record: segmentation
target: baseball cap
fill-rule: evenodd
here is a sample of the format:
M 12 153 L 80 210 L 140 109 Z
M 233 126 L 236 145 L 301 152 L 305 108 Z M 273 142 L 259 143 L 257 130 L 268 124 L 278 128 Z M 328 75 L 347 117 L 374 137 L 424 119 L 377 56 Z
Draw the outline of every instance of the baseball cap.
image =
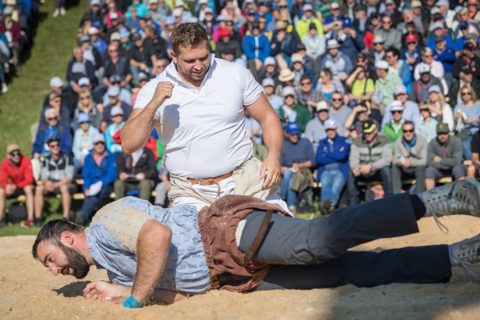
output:
M 112 108 L 110 114 L 113 117 L 117 115 L 124 115 L 124 113 L 121 107 L 117 106 L 116 106 Z
M 46 119 L 54 117 L 57 117 L 58 115 L 58 114 L 57 110 L 52 108 L 48 108 L 48 110 L 47 108 L 44 114 L 45 118 Z
M 402 105 L 400 101 L 396 100 L 394 100 L 391 105 L 391 111 L 402 111 L 402 112 L 404 111 L 404 107 Z
M 419 73 L 430 73 L 431 71 L 431 70 L 430 66 L 424 63 L 420 63 L 422 64 L 419 64 Z
M 440 7 L 442 6 L 449 7 L 449 1 L 447 0 L 438 0 L 436 4 L 436 6 Z
M 313 11 L 313 8 L 311 4 L 304 4 L 302 10 L 305 11 Z
M 339 48 L 340 46 L 337 40 L 335 39 L 329 39 L 327 42 L 327 50 L 330 49 Z
M 100 0 L 91 0 L 90 3 L 91 6 L 98 5 L 100 5 Z
M 375 65 L 375 68 L 380 69 L 388 69 L 389 67 L 388 63 L 384 60 L 382 60 L 378 61 Z
M 323 110 L 329 111 L 329 106 L 327 102 L 325 101 L 319 101 L 316 106 L 316 112 L 319 112 Z
M 436 22 L 431 25 L 430 30 L 431 31 L 433 31 L 437 29 L 443 29 L 444 27 L 443 23 L 439 21 L 440 22 Z
M 138 80 L 139 82 L 143 81 L 147 81 L 151 79 L 150 78 L 146 73 L 142 72 L 141 71 L 138 75 Z
M 90 27 L 88 30 L 88 34 L 91 35 L 97 34 L 99 33 L 99 29 L 95 27 Z
M 85 42 L 89 42 L 90 40 L 89 36 L 87 35 L 82 35 L 79 39 L 78 41 L 80 45 L 81 44 Z
M 83 77 L 78 80 L 78 84 L 80 87 L 89 86 L 91 85 L 90 81 L 87 77 Z
M 421 1 L 417 0 L 415 0 L 411 2 L 411 7 L 413 8 L 420 7 L 422 6 Z
M 303 56 L 300 54 L 295 53 L 295 54 L 292 55 L 291 60 L 292 64 L 298 62 L 302 62 L 303 64 Z
M 114 97 L 119 95 L 120 94 L 120 90 L 119 87 L 115 86 L 111 86 L 108 90 L 107 92 L 108 96 L 112 97 L 112 96 Z
M 344 19 L 343 19 L 342 23 L 343 27 L 352 27 L 352 20 L 350 18 L 346 18 Z
M 60 140 L 60 138 L 56 136 L 52 136 L 54 137 L 50 137 L 47 141 L 47 145 L 48 145 L 53 142 L 59 142 Z
M 264 66 L 271 65 L 276 65 L 276 63 L 275 58 L 274 58 L 270 56 L 266 58 L 265 59 L 264 64 L 266 65 Z
M 336 2 L 332 2 L 330 6 L 331 11 L 332 10 L 339 9 L 339 4 Z
M 436 127 L 436 130 L 437 134 L 442 133 L 449 133 L 450 131 L 448 125 L 449 124 L 443 123 L 438 123 Z
M 377 35 L 374 36 L 374 44 L 379 43 L 384 43 L 385 41 L 382 35 L 377 34 Z
M 367 6 L 364 4 L 357 4 L 356 6 L 355 4 L 354 11 L 354 12 L 367 11 Z
M 374 132 L 377 127 L 374 121 L 370 119 L 369 119 L 363 123 L 362 126 L 362 131 L 364 134 L 368 134 Z
M 113 41 L 120 41 L 120 34 L 117 32 L 113 32 L 110 37 L 110 41 L 112 42 Z
M 286 87 L 284 87 L 282 93 L 283 97 L 285 97 L 289 95 L 294 95 L 295 97 L 295 92 L 293 88 L 288 86 Z
M 417 36 L 414 34 L 408 34 L 406 37 L 406 43 L 415 42 L 417 42 Z
M 395 95 L 406 94 L 407 92 L 406 87 L 404 85 L 400 85 L 396 87 L 395 91 Z
M 118 20 L 119 17 L 118 16 L 117 12 L 111 12 L 110 15 L 110 19 L 113 20 Z
M 20 147 L 16 144 L 8 144 L 7 147 L 7 154 L 8 154 L 14 151 L 20 150 Z
M 432 85 L 430 88 L 429 86 L 428 93 L 437 92 L 435 93 L 440 93 L 441 91 L 440 87 L 437 85 Z
M 98 133 L 100 134 L 95 135 L 93 139 L 93 143 L 95 144 L 99 142 L 105 142 L 105 140 L 103 134 L 102 134 Z
M 274 87 L 275 83 L 274 85 L 274 80 L 271 78 L 265 78 L 262 82 L 262 86 L 265 87 L 270 86 Z
M 436 36 L 435 38 L 435 42 L 438 43 L 444 41 L 445 41 L 445 37 L 443 36 Z
M 51 77 L 50 83 L 50 87 L 63 87 L 63 82 L 60 77 L 56 76 L 52 78 Z
M 85 113 L 81 112 L 83 113 L 79 113 L 79 115 L 77 117 L 77 123 L 80 124 L 86 122 L 90 122 L 90 118 L 89 114 Z
M 329 119 L 326 121 L 325 122 L 324 127 L 325 125 L 325 130 L 333 129 L 337 129 L 337 125 L 335 121 L 333 119 Z
M 300 132 L 300 131 L 296 123 L 294 122 L 289 122 L 285 125 L 285 129 L 286 133 L 291 134 L 299 134 Z
M 123 27 L 119 29 L 119 34 L 121 38 L 129 37 L 130 36 L 130 32 L 127 30 L 128 29 Z
M 112 83 L 119 83 L 121 82 L 121 78 L 118 74 L 114 74 L 109 77 L 109 82 Z

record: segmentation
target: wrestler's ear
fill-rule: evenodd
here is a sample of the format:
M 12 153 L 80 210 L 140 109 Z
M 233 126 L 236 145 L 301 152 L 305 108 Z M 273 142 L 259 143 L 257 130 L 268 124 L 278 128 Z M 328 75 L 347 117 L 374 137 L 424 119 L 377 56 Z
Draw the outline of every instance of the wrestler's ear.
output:
M 172 49 L 171 56 L 172 60 L 174 64 L 177 64 L 177 57 L 174 51 Z
M 60 238 L 60 242 L 64 245 L 68 247 L 72 247 L 75 241 L 74 235 L 73 233 L 68 231 L 65 231 L 61 233 Z

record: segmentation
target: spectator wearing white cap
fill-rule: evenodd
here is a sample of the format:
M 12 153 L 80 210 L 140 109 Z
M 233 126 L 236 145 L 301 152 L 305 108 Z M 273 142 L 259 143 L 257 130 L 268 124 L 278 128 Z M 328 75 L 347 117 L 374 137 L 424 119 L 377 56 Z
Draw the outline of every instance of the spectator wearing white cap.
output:
M 417 123 L 420 119 L 420 113 L 417 104 L 409 99 L 406 88 L 403 84 L 395 89 L 395 94 L 394 96 L 396 101 L 400 102 L 403 108 L 403 118 L 406 122 L 408 120 Z M 386 106 L 383 117 L 382 122 L 382 127 L 392 119 L 391 110 L 393 102 Z
M 327 38 L 331 38 L 335 31 L 341 30 L 342 26 L 342 22 L 344 18 L 341 8 L 338 2 L 335 1 L 330 3 L 329 7 L 325 8 L 329 11 L 329 15 L 328 15 L 323 19 L 324 27 L 324 32 Z
M 339 50 L 340 45 L 336 39 L 329 39 L 327 42 L 327 54 L 323 58 L 320 63 L 321 68 L 323 69 L 327 68 L 331 70 L 334 80 L 344 81 L 348 76 L 353 69 L 352 63 L 348 57 Z
M 98 28 L 91 26 L 88 30 L 88 34 L 90 38 L 90 42 L 92 46 L 94 46 L 102 57 L 105 55 L 108 45 L 106 41 L 100 35 L 100 31 Z
M 79 79 L 83 77 L 87 77 L 92 85 L 96 87 L 97 81 L 94 65 L 89 61 L 84 59 L 83 49 L 79 46 L 73 49 L 73 56 L 72 60 L 68 63 L 67 68 L 67 72 L 66 79 L 68 83 L 76 94 L 80 93 L 81 88 L 78 84 Z
M 313 8 L 311 4 L 304 4 L 302 8 L 303 14 L 301 18 L 297 20 L 296 25 L 295 23 L 295 28 L 298 34 L 302 40 L 306 37 L 309 32 L 310 24 L 314 24 L 319 34 L 323 34 L 323 25 L 321 21 L 314 15 Z
M 403 115 L 404 109 L 400 101 L 394 100 L 391 104 L 390 112 L 391 114 L 391 119 L 389 122 L 385 123 L 383 127 L 382 132 L 390 141 L 393 149 L 397 140 L 397 139 L 401 137 L 403 133 L 402 128 L 404 121 Z
M 426 65 L 430 67 L 430 71 L 431 75 L 437 78 L 441 81 L 444 88 L 448 87 L 447 86 L 444 77 L 445 74 L 443 66 L 441 62 L 435 60 L 434 53 L 432 49 L 428 47 L 422 49 L 421 53 L 422 59 L 422 63 L 418 64 L 417 65 L 414 70 L 414 79 L 419 81 L 420 77 L 420 70 L 422 69 L 421 65 Z
M 318 101 L 315 111 L 315 117 L 308 122 L 305 131 L 305 137 L 310 141 L 315 151 L 317 148 L 320 140 L 326 137 L 325 126 L 326 121 L 329 119 L 329 113 L 330 107 L 327 101 Z
M 383 108 L 391 103 L 394 99 L 395 89 L 403 84 L 401 80 L 396 73 L 389 71 L 389 65 L 385 60 L 381 60 L 375 64 L 376 70 L 378 77 L 375 83 L 375 93 L 382 97 L 380 102 Z
M 429 88 L 435 85 L 440 88 L 444 89 L 440 91 L 446 91 L 448 88 L 443 86 L 441 80 L 432 75 L 430 66 L 424 63 L 419 63 L 417 66 L 420 74 L 420 78 L 413 83 L 412 87 L 411 98 L 414 102 L 418 103 L 423 102 L 428 100 L 429 94 Z
M 326 49 L 326 40 L 324 35 L 318 32 L 318 28 L 315 23 L 310 23 L 307 34 L 301 39 L 306 48 L 306 54 L 313 59 L 316 60 L 325 53 Z
M 124 113 L 121 107 L 116 106 L 111 109 L 110 113 L 112 121 L 112 123 L 106 128 L 104 136 L 105 136 L 105 141 L 106 147 L 109 152 L 113 154 L 115 153 L 122 152 L 122 146 L 115 141 L 114 140 L 114 135 L 123 128 L 125 124 L 125 120 Z
M 375 64 L 381 61 L 385 60 L 385 40 L 382 35 L 378 34 L 375 34 L 373 40 L 373 46 L 374 44 L 373 51 L 373 55 Z
M 261 69 L 259 73 L 259 77 L 262 79 L 270 78 L 274 81 L 275 89 L 279 84 L 280 86 L 279 74 L 279 70 L 278 70 L 275 58 L 274 58 L 270 56 L 265 59 L 263 68 Z
M 76 118 L 76 122 L 78 127 L 75 131 L 73 141 L 73 146 L 72 150 L 74 156 L 75 172 L 79 172 L 83 166 L 84 159 L 88 154 L 93 147 L 93 138 L 99 134 L 98 129 L 94 127 L 91 123 L 92 120 L 88 113 L 79 113 Z
M 83 188 L 85 199 L 80 210 L 76 212 L 74 221 L 77 223 L 83 225 L 91 219 L 97 209 L 109 199 L 110 194 L 113 190 L 112 186 L 117 176 L 117 170 L 115 156 L 110 154 L 106 149 L 104 137 L 101 133 L 93 138 L 93 148 L 85 158 L 82 173 L 82 177 L 84 181 Z
M 106 127 L 112 123 L 111 111 L 114 107 L 118 107 L 122 109 L 124 118 L 125 120 L 128 119 L 131 113 L 132 109 L 130 105 L 119 99 L 120 92 L 120 88 L 116 86 L 111 86 L 107 92 L 110 101 L 108 105 L 104 108 L 100 131 L 105 133 Z
M 295 90 L 291 87 L 288 86 L 283 88 L 283 98 L 284 100 L 282 105 L 277 111 L 281 122 L 285 124 L 285 123 L 292 122 L 296 123 L 301 133 L 303 133 L 307 124 L 311 117 L 310 113 L 306 107 L 302 105 L 297 103 L 295 94 Z
M 40 113 L 38 123 L 38 129 L 41 130 L 45 129 L 48 125 L 45 116 L 46 110 L 51 108 L 56 110 L 59 120 L 59 125 L 63 127 L 69 127 L 71 122 L 71 110 L 64 104 L 62 100 L 62 96 L 56 93 L 50 93 L 48 97 L 48 104 L 43 107 Z
M 340 195 L 348 179 L 350 143 L 348 139 L 338 134 L 338 124 L 333 120 L 330 119 L 325 122 L 326 137 L 320 140 L 316 152 L 317 176 L 317 181 L 321 182 L 321 208 L 325 213 L 329 213 L 337 206 Z
M 425 189 L 425 175 L 427 154 L 428 142 L 422 135 L 415 133 L 415 126 L 413 122 L 409 121 L 405 121 L 402 125 L 402 136 L 395 142 L 394 153 L 392 163 L 392 190 L 395 195 L 401 192 L 402 183 L 402 179 L 416 179 L 416 188 L 415 193 L 422 193 Z
M 121 82 L 121 78 L 118 74 L 114 74 L 109 78 L 109 82 L 111 86 L 119 87 L 119 94 L 118 96 L 119 100 L 129 105 L 131 105 L 132 94 L 129 88 L 127 87 L 121 87 L 119 86 Z M 103 98 L 101 99 L 101 103 L 104 107 L 110 103 L 110 98 L 107 90 L 103 95 Z M 98 100 L 97 95 L 100 91 L 101 90 L 94 90 L 93 95 L 94 101 Z
M 50 94 L 53 93 L 57 94 L 61 96 L 62 102 L 70 111 L 71 114 L 75 108 L 76 98 L 75 93 L 68 89 L 64 87 L 64 82 L 59 76 L 55 76 L 50 79 L 49 85 L 50 89 L 49 93 L 45 97 L 43 103 L 44 108 L 48 106 L 49 102 Z
M 305 56 L 299 53 L 294 53 L 291 58 L 292 68 L 292 70 L 294 74 L 294 80 L 293 80 L 295 87 L 299 86 L 302 78 L 304 77 L 302 76 L 308 76 L 312 82 L 316 80 L 316 75 L 314 71 L 305 65 Z
M 275 110 L 279 109 L 283 103 L 283 98 L 275 94 L 275 83 L 273 79 L 271 78 L 266 78 L 262 81 L 262 85 L 264 92 L 264 93 L 270 103 Z
M 430 105 L 431 115 L 434 118 L 440 123 L 444 123 L 448 125 L 450 132 L 453 133 L 454 127 L 454 121 L 452 109 L 449 104 L 446 103 L 442 92 L 440 86 L 434 85 L 428 88 L 428 101 Z

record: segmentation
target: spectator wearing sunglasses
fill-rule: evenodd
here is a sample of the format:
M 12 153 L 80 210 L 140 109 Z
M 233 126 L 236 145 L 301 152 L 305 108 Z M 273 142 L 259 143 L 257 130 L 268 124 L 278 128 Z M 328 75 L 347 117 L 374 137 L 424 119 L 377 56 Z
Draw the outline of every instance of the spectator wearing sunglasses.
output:
M 402 126 L 402 137 L 395 142 L 394 154 L 392 162 L 392 190 L 394 194 L 401 193 L 402 179 L 416 179 L 416 194 L 425 191 L 425 174 L 428 144 L 426 139 L 422 136 L 415 133 L 415 126 L 413 122 L 409 121 L 405 121 Z
M 394 149 L 396 142 L 403 134 L 402 129 L 404 121 L 403 115 L 404 109 L 400 101 L 394 100 L 391 105 L 390 114 L 391 112 L 391 120 L 384 124 L 382 131 L 385 136 L 389 139 L 391 144 Z
M 31 161 L 27 156 L 23 155 L 18 145 L 14 144 L 9 144 L 7 147 L 7 155 L 0 165 L 0 227 L 4 225 L 3 215 L 5 206 L 5 199 L 12 197 L 16 197 L 22 193 L 26 194 L 26 204 L 28 217 L 26 221 L 33 221 L 34 209 L 34 200 L 33 187 L 34 181 Z M 32 225 L 33 223 L 26 223 Z

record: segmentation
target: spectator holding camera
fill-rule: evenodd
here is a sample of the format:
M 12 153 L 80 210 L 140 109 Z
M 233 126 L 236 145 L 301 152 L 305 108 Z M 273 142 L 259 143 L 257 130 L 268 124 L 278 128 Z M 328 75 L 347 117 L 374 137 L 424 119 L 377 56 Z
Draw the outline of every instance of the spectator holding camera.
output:
M 367 75 L 366 67 L 357 65 L 353 72 L 349 76 L 346 80 L 346 84 L 350 89 L 351 93 L 350 98 L 359 102 L 371 99 L 373 94 L 375 90 L 375 85 L 373 79 L 369 78 Z

